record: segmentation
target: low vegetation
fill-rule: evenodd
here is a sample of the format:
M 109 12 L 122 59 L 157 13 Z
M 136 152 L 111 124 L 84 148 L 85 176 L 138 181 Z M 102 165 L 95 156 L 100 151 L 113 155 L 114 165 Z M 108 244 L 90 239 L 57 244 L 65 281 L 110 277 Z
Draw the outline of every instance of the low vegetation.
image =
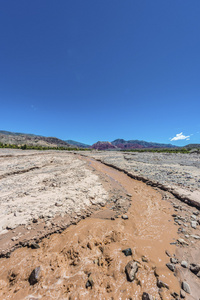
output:
M 181 153 L 185 154 L 193 152 L 197 152 L 200 153 L 200 149 L 195 149 L 195 150 L 192 148 L 174 148 L 172 149 L 135 149 L 125 150 L 121 150 L 119 151 L 128 152 L 145 152 L 162 153 Z
M 83 151 L 89 150 L 91 149 L 82 148 L 76 149 L 78 148 L 69 148 L 61 146 L 57 147 L 52 147 L 36 146 L 24 144 L 23 145 L 7 144 L 0 143 L 0 148 L 9 148 L 14 149 L 31 150 L 57 150 L 74 151 L 78 151 L 76 150 Z

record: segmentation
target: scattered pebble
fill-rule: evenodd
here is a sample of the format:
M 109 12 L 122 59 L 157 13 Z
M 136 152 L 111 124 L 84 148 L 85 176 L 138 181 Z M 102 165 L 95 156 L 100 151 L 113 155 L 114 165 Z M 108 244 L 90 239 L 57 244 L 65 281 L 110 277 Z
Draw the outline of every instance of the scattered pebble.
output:
M 86 283 L 86 288 L 92 287 L 91 288 L 94 286 L 94 282 L 92 277 L 90 273 L 88 279 Z
M 186 261 L 182 261 L 181 264 L 182 267 L 187 268 L 188 264 Z
M 30 285 L 34 285 L 35 284 L 39 281 L 41 273 L 41 269 L 39 265 L 38 267 L 35 268 L 31 273 L 29 277 L 29 281 Z
M 183 298 L 185 298 L 186 295 L 185 291 L 181 289 L 180 293 L 180 297 Z
M 122 215 L 121 218 L 125 220 L 129 219 L 128 218 L 128 216 L 126 215 Z
M 175 270 L 175 265 L 171 263 L 167 263 L 166 265 L 173 273 Z
M 178 263 L 178 259 L 172 257 L 171 256 L 170 261 L 172 264 L 177 264 Z
M 142 296 L 142 300 L 153 300 L 156 298 L 152 296 L 148 293 L 144 292 Z
M 135 278 L 135 276 L 138 270 L 138 266 L 137 262 L 131 261 L 129 261 L 125 268 L 125 271 L 127 276 L 127 280 L 129 281 L 133 281 Z
M 127 249 L 121 251 L 126 255 L 124 256 L 128 256 L 132 255 L 132 251 L 131 248 L 127 248 Z

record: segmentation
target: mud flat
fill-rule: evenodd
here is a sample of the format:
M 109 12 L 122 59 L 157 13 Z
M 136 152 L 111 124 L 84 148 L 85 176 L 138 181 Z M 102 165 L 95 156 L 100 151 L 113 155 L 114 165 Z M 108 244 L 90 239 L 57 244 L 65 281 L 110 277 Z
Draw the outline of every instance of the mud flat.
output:
M 134 180 L 124 173 L 103 164 L 91 158 L 64 152 L 34 152 L 25 151 L 17 152 L 2 153 L 0 186 L 3 192 L 1 202 L 4 208 L 11 209 L 12 203 L 16 212 L 16 203 L 9 200 L 16 197 L 15 187 L 25 201 L 21 202 L 21 197 L 17 198 L 22 211 L 29 212 L 30 217 L 24 218 L 25 213 L 21 214 L 24 224 L 15 223 L 13 228 L 4 225 L 0 237 L 0 245 L 2 249 L 2 256 L 0 260 L 0 299 L 101 299 L 148 299 L 167 300 L 184 298 L 190 300 L 199 300 L 200 282 L 200 264 L 199 248 L 200 244 L 199 215 L 199 210 L 179 201 L 173 194 L 147 185 L 140 181 Z M 45 199 L 45 191 L 47 196 L 49 206 L 43 201 L 41 207 L 42 215 L 33 208 L 40 204 L 40 198 Z M 133 281 L 130 280 L 127 264 L 136 266 Z M 28 210 L 26 206 L 29 196 L 36 194 L 34 203 L 30 201 Z M 55 198 L 58 194 L 62 206 L 56 206 Z M 70 205 L 67 200 L 68 190 L 73 201 Z M 33 209 L 35 217 L 31 215 Z M 23 235 L 26 230 L 29 234 Z M 27 190 L 29 194 L 24 196 Z

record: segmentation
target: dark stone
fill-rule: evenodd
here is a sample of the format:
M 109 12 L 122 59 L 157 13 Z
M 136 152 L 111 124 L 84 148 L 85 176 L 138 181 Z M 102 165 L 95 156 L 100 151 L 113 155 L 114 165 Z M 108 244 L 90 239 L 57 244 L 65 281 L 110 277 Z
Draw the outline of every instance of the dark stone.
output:
M 148 293 L 144 292 L 142 296 L 142 300 L 153 300 L 154 298 Z
M 179 295 L 175 292 L 174 292 L 170 294 L 172 295 L 171 296 L 176 299 L 178 299 Z
M 10 258 L 11 254 L 10 252 L 7 252 L 5 256 L 6 258 Z
M 171 255 L 167 249 L 165 252 L 167 256 L 171 257 Z
M 86 283 L 86 288 L 92 287 L 90 288 L 92 288 L 94 284 L 94 283 L 93 279 L 91 275 L 89 275 L 88 280 Z
M 158 279 L 157 280 L 157 284 L 158 288 L 165 288 L 169 289 L 169 286 L 165 283 L 162 281 Z
M 175 265 L 170 263 L 167 263 L 166 265 L 173 273 L 175 270 Z
M 124 256 L 128 256 L 132 255 L 132 251 L 131 248 L 127 248 L 127 249 L 121 251 L 126 255 Z
M 29 280 L 30 285 L 32 285 L 36 284 L 39 280 L 41 274 L 41 270 L 40 266 L 38 267 L 36 267 L 32 272 L 30 275 L 28 280 Z
M 39 249 L 40 248 L 39 244 L 33 242 L 33 243 L 30 244 L 30 247 L 33 249 Z
M 178 259 L 172 257 L 171 256 L 170 261 L 172 264 L 177 264 L 178 263 Z
M 200 265 L 195 264 L 191 264 L 190 267 L 191 272 L 193 272 L 196 276 L 200 270 Z

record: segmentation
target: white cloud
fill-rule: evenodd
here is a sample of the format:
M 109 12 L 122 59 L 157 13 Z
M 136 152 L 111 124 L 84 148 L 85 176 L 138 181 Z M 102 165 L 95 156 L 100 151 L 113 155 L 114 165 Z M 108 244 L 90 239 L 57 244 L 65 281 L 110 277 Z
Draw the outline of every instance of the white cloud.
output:
M 184 140 L 187 139 L 185 140 L 190 140 L 190 136 L 186 136 L 182 134 L 184 133 L 182 132 L 178 134 L 176 134 L 176 136 L 171 139 L 169 140 L 171 141 Z

